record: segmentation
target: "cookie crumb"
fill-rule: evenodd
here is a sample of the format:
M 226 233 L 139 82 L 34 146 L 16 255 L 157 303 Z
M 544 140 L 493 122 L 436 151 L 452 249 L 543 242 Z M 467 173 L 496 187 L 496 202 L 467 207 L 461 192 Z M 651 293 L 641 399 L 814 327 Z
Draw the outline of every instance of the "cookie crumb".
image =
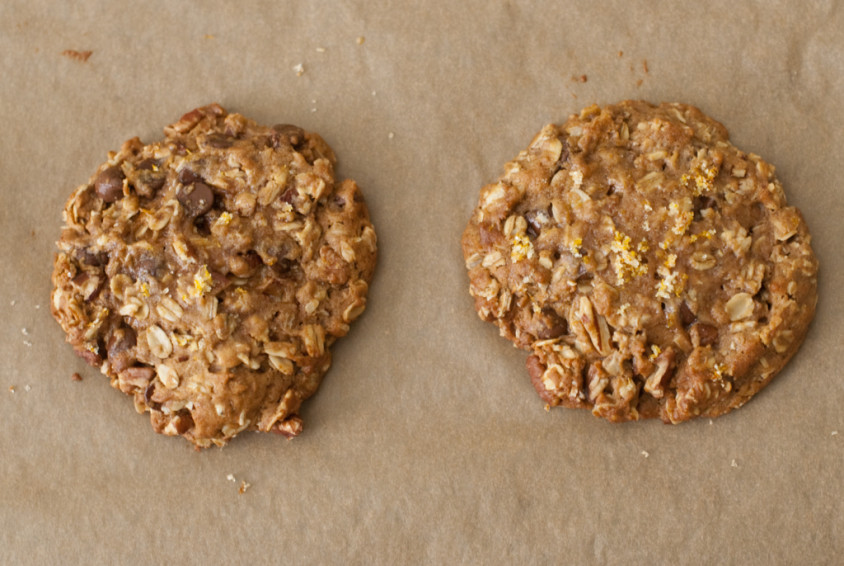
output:
M 304 67 L 302 63 L 298 63 L 291 68 L 295 72 L 297 76 L 302 76 L 304 73 Z
M 394 132 L 389 132 L 387 137 L 389 138 L 387 139 L 393 139 L 394 137 Z
M 639 87 L 643 84 L 643 80 L 641 79 L 640 79 L 636 81 L 636 86 Z
M 731 463 L 731 467 L 736 468 L 738 468 L 738 465 L 735 459 L 732 459 Z
M 316 52 L 321 53 L 325 53 L 326 51 L 326 49 L 322 47 L 316 47 Z
M 8 391 L 12 394 L 14 394 L 16 391 L 16 389 L 14 385 L 10 386 L 9 385 Z
M 82 377 L 79 372 L 73 372 L 71 376 L 72 381 L 74 381 L 78 382 L 82 381 Z
M 205 34 L 204 37 L 206 39 L 215 39 L 215 36 L 211 34 Z
M 647 451 L 643 450 L 640 453 L 644 458 L 648 458 L 649 457 L 649 453 Z
M 622 57 L 623 56 L 623 52 L 624 51 L 620 50 L 618 52 L 618 57 Z
M 36 304 L 34 308 L 37 310 L 40 309 L 40 304 Z
M 26 336 L 30 335 L 29 334 L 29 330 L 27 328 L 23 327 L 22 329 L 21 327 L 21 333 Z
M 571 78 L 571 80 L 576 82 L 585 83 L 587 82 L 588 78 L 586 74 L 583 74 L 578 76 L 574 74 Z
M 356 42 L 358 45 L 362 45 L 365 41 L 365 37 L 363 36 L 359 36 L 358 38 L 357 36 Z
M 31 386 L 29 385 L 25 385 L 24 390 L 27 392 L 31 391 Z
M 226 477 L 227 480 L 233 482 L 237 481 L 236 480 L 235 476 L 232 474 L 228 474 Z
M 245 481 L 241 481 L 241 483 L 238 491 L 241 495 L 245 493 L 251 486 L 251 484 Z
M 16 304 L 16 300 L 11 300 L 10 302 L 10 306 L 15 306 Z
M 89 50 L 83 51 L 73 50 L 70 49 L 62 51 L 61 55 L 84 63 L 89 59 L 93 52 Z
M 642 64 L 642 68 L 645 74 L 648 74 L 649 72 L 648 64 L 646 59 L 643 59 Z
M 836 436 L 838 435 L 838 431 L 837 430 L 833 430 L 835 431 L 832 431 L 830 435 L 832 436 Z
M 24 339 L 23 344 L 28 347 L 32 347 L 32 342 Z

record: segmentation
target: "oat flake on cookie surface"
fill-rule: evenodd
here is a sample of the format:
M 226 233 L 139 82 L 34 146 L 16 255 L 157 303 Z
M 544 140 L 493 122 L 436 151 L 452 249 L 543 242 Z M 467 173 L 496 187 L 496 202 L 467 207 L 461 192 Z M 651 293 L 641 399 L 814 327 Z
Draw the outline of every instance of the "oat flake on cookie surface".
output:
M 479 203 L 463 235 L 462 246 L 476 308 L 481 318 L 497 324 L 501 334 L 531 353 L 526 364 L 534 387 L 546 404 L 590 409 L 593 414 L 615 422 L 657 417 L 672 424 L 700 416 L 715 417 L 743 404 L 769 382 L 798 349 L 815 311 L 818 263 L 810 246 L 810 234 L 798 209 L 788 206 L 772 165 L 731 145 L 725 128 L 692 106 L 628 101 L 606 107 L 590 106 L 561 126 L 549 125 L 506 168 L 500 180 L 482 188 Z
M 243 430 L 274 431 L 291 438 L 301 431 L 300 404 L 316 391 L 331 362 L 330 345 L 349 331 L 349 324 L 363 312 L 376 258 L 376 237 L 360 190 L 352 180 L 334 180 L 335 155 L 320 136 L 290 125 L 264 127 L 214 104 L 193 110 L 165 129 L 165 140 L 145 146 L 137 137 L 126 141 L 68 201 L 53 274 L 52 311 L 77 353 L 109 377 L 113 386 L 132 396 L 138 412 L 149 411 L 153 428 L 160 433 L 183 436 L 198 447 L 223 444 Z

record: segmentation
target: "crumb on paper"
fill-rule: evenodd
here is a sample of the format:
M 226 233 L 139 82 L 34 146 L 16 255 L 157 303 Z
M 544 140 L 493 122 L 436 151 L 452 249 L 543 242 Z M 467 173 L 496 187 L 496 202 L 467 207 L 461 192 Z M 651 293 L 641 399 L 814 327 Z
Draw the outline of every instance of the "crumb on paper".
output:
M 358 38 L 357 36 L 356 42 L 358 45 L 362 45 L 365 41 L 365 37 L 363 36 L 359 36 Z
M 36 304 L 34 307 L 36 310 L 39 309 L 40 309 L 40 304 Z
M 620 50 L 618 52 L 618 57 L 622 57 L 623 56 L 623 52 L 624 51 Z
M 713 425 L 713 420 L 711 419 L 709 419 L 709 423 L 707 424 L 712 425 Z
M 586 74 L 582 74 L 580 75 L 572 75 L 571 80 L 576 82 L 585 83 L 589 80 Z
M 206 39 L 215 39 L 215 36 L 212 34 L 205 34 L 204 37 Z
M 245 493 L 251 486 L 251 484 L 245 481 L 241 481 L 241 482 L 240 486 L 238 490 L 241 495 Z
M 642 68 L 645 74 L 648 74 L 649 72 L 648 63 L 646 59 L 643 59 L 642 64 Z
M 22 329 L 21 327 L 21 332 L 24 336 L 28 336 L 29 335 L 29 331 L 27 328 L 23 327 Z
M 11 300 L 10 302 L 10 306 L 15 306 L 16 304 L 16 300 Z
M 27 392 L 31 391 L 31 386 L 27 384 L 26 386 L 25 384 L 24 390 Z
M 376 96 L 376 91 L 374 90 L 372 90 L 371 93 L 372 96 Z
M 297 76 L 302 76 L 304 73 L 304 67 L 302 63 L 298 63 L 292 67 L 293 71 L 295 72 Z
M 643 80 L 642 79 L 638 79 L 636 83 L 636 86 L 639 87 L 643 84 Z
M 735 468 L 739 467 L 738 466 L 736 459 L 732 459 L 731 463 L 731 467 Z
M 12 386 L 9 386 L 8 391 L 12 394 L 14 394 L 16 392 L 16 388 L 14 385 L 10 385 Z
M 23 340 L 23 344 L 28 347 L 32 347 L 32 342 L 27 340 Z
M 395 134 L 393 133 L 395 132 L 389 132 L 387 137 L 389 138 L 387 139 L 393 139 Z
M 643 450 L 640 453 L 644 458 L 648 458 L 649 457 L 649 453 L 647 451 Z
M 323 47 L 316 47 L 316 52 L 321 53 L 325 53 L 326 51 L 327 50 Z
M 82 62 L 86 62 L 90 57 L 94 51 L 86 50 L 83 51 L 77 50 L 68 49 L 61 52 L 61 55 L 65 56 L 72 59 Z
M 227 480 L 232 482 L 236 482 L 236 479 L 234 475 L 230 473 L 226 477 Z
M 71 380 L 76 382 L 80 382 L 83 379 L 80 373 L 78 372 L 73 372 L 71 376 Z
M 833 436 L 837 436 L 839 434 L 837 430 L 833 430 L 830 435 Z

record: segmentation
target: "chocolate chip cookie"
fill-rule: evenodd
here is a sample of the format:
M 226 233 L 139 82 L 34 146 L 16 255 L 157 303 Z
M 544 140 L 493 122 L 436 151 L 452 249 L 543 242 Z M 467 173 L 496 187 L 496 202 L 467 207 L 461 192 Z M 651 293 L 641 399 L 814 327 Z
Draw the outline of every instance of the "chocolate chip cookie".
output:
M 109 377 L 112 385 L 132 397 L 138 412 L 149 411 L 155 432 L 182 436 L 199 447 L 222 445 L 243 430 L 274 431 L 291 438 L 301 432 L 300 404 L 316 391 L 331 362 L 330 347 L 363 312 L 376 258 L 376 236 L 360 191 L 353 180 L 334 180 L 335 155 L 321 137 L 291 125 L 264 127 L 214 104 L 193 110 L 165 129 L 165 140 L 145 146 L 137 137 L 126 141 L 68 201 L 53 274 L 52 311 L 77 353 Z
M 810 245 L 810 235 L 799 210 L 789 207 L 772 165 L 733 146 L 724 127 L 692 106 L 628 101 L 606 107 L 590 106 L 561 125 L 549 125 L 508 165 L 498 181 L 482 188 L 479 203 L 463 235 L 462 244 L 476 308 L 481 318 L 496 324 L 503 335 L 528 352 L 527 368 L 536 391 L 549 406 L 589 408 L 593 414 L 615 422 L 657 417 L 672 424 L 700 416 L 714 417 L 741 406 L 770 381 L 799 348 L 815 311 L 818 264 Z

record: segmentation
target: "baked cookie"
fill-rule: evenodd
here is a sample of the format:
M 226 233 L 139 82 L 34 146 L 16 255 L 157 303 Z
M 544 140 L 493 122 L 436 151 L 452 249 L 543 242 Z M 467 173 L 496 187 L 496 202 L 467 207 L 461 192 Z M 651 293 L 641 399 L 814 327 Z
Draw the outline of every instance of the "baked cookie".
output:
M 507 164 L 500 180 L 481 189 L 480 201 L 463 235 L 462 244 L 476 308 L 481 318 L 494 323 L 517 346 L 531 352 L 526 365 L 537 392 L 548 405 L 587 408 L 596 415 L 615 422 L 657 417 L 674 424 L 698 416 L 718 416 L 742 405 L 767 384 L 799 348 L 815 311 L 817 263 L 810 245 L 810 235 L 799 211 L 788 205 L 772 165 L 731 145 L 725 127 L 690 106 L 627 101 L 603 108 L 590 106 L 561 126 L 547 125 L 514 161 Z
M 113 386 L 132 396 L 139 412 L 149 411 L 155 432 L 182 436 L 199 447 L 222 445 L 243 430 L 275 431 L 292 438 L 302 430 L 299 405 L 316 391 L 331 362 L 330 345 L 349 331 L 349 324 L 363 312 L 376 258 L 376 238 L 361 192 L 352 180 L 334 181 L 335 156 L 320 136 L 290 125 L 264 127 L 214 104 L 191 111 L 164 130 L 165 140 L 145 146 L 137 137 L 126 141 L 68 201 L 53 274 L 52 311 L 77 353 L 109 377 Z

